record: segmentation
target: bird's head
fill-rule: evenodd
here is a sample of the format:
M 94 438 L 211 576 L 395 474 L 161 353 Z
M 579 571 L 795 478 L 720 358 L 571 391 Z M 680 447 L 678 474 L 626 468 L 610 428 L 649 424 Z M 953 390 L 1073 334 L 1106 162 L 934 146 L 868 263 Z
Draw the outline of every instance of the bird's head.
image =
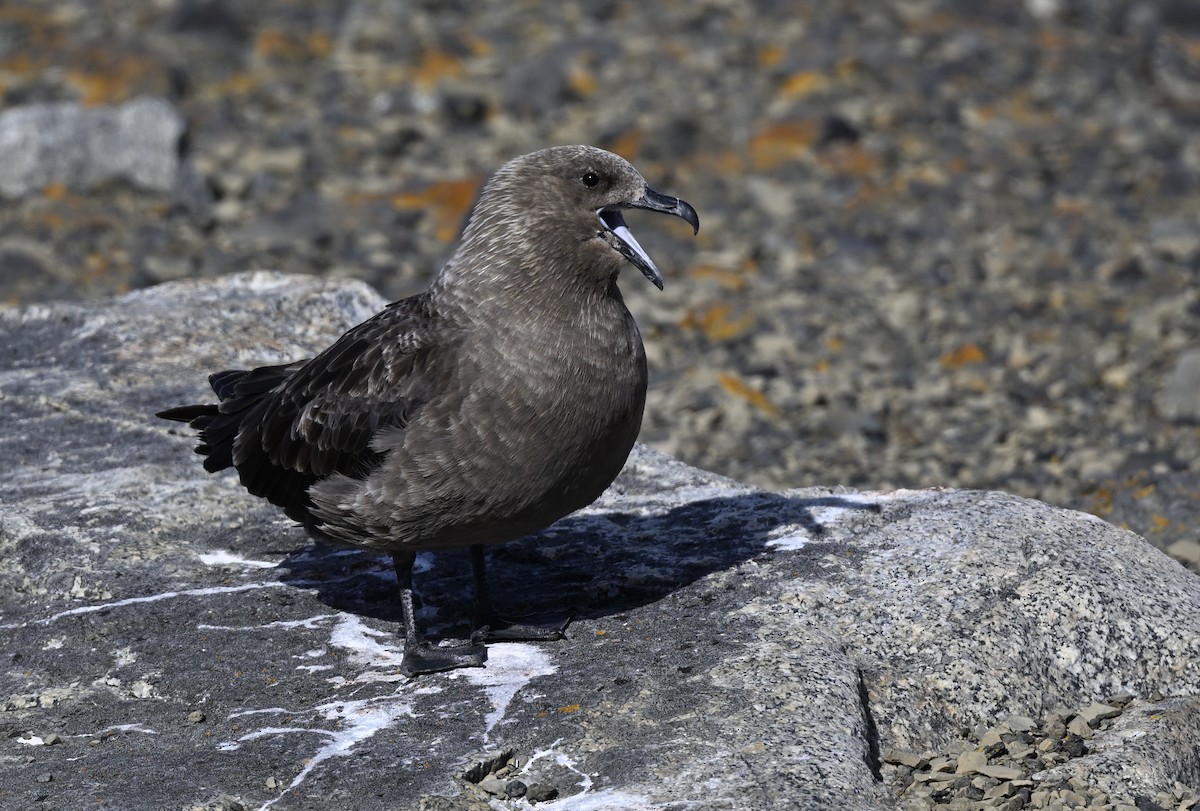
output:
M 539 257 L 568 257 L 571 268 L 604 279 L 614 276 L 627 260 L 661 290 L 664 276 L 624 223 L 624 209 L 645 209 L 679 216 L 699 232 L 698 214 L 688 202 L 653 191 L 629 161 L 596 147 L 578 145 L 553 147 L 516 158 L 499 169 L 485 187 L 464 234 L 463 245 L 500 252 L 506 258 L 536 269 Z M 546 266 L 561 267 L 561 262 L 550 261 Z

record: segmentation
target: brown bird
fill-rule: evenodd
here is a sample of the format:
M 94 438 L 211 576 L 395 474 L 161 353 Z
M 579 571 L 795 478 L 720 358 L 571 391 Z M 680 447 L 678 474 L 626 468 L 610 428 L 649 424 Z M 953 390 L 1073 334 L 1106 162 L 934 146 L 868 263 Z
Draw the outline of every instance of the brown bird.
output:
M 615 282 L 627 261 L 661 289 L 662 274 L 626 227 L 621 211 L 636 208 L 678 215 L 699 232 L 698 214 L 687 202 L 652 191 L 635 168 L 619 156 L 590 146 L 562 146 L 508 161 L 486 184 L 453 256 L 425 292 L 393 303 L 308 361 L 212 374 L 208 380 L 221 403 L 182 406 L 157 413 L 199 429 L 204 466 L 210 473 L 234 466 L 245 489 L 278 505 L 317 539 L 392 553 L 406 634 L 402 670 L 409 675 L 483 664 L 487 639 L 561 638 L 561 626 L 548 631 L 498 621 L 488 601 L 482 544 L 504 543 L 535 531 L 594 501 L 621 471 L 639 431 L 647 389 L 647 365 L 640 334 Z M 416 629 L 411 572 L 416 551 L 471 547 L 474 576 L 476 632 L 466 644 L 433 646 Z

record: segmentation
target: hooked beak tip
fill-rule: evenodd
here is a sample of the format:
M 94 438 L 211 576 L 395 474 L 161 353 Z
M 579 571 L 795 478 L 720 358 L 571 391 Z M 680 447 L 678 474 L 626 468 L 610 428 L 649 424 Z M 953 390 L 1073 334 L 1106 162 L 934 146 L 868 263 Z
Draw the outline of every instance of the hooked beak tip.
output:
M 700 225 L 698 215 L 695 209 L 684 200 L 659 193 L 647 187 L 641 198 L 631 203 L 629 207 L 650 210 L 673 215 L 679 217 L 692 226 L 694 235 L 698 233 Z
M 685 201 L 678 199 L 677 209 L 674 213 L 683 219 L 693 227 L 693 236 L 697 235 L 700 227 L 699 218 L 697 213 L 693 207 Z

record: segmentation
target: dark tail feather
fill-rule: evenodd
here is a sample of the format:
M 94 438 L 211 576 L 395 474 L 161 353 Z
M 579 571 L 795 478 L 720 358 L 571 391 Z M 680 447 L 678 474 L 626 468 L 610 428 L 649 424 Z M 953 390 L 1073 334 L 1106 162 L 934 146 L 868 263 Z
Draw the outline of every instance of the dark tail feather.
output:
M 226 370 L 209 376 L 209 382 L 211 387 L 221 401 L 227 400 L 234 396 L 236 384 L 251 372 L 244 370 Z
M 233 466 L 232 450 L 243 418 L 264 396 L 290 376 L 303 363 L 280 366 L 272 366 L 249 370 L 227 370 L 211 375 L 209 381 L 221 404 L 200 404 L 180 406 L 157 412 L 156 417 L 183 422 L 200 432 L 200 442 L 194 451 L 205 456 L 204 467 L 211 473 Z
M 275 388 L 286 380 L 306 362 L 301 361 L 292 364 L 260 367 L 252 370 L 227 370 L 211 375 L 209 381 L 212 388 L 222 402 L 243 399 L 256 399 L 261 395 Z
M 218 406 L 209 404 L 198 404 L 194 405 L 188 405 L 171 408 L 156 412 L 155 416 L 163 419 L 189 423 L 200 418 L 214 416 L 218 413 Z M 191 426 L 195 428 L 204 426 Z
M 187 423 L 192 428 L 200 431 L 200 441 L 194 450 L 205 457 L 204 466 L 210 473 L 232 466 L 232 454 L 233 440 L 240 422 L 240 415 L 222 415 L 216 404 L 195 404 L 167 409 L 156 413 L 156 417 Z

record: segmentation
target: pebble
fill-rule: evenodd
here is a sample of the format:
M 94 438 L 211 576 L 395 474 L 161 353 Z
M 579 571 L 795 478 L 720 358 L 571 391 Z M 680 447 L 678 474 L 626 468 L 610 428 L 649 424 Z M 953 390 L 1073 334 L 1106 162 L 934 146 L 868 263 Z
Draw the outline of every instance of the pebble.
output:
M 976 770 L 981 774 L 1001 780 L 1016 780 L 1022 775 L 1023 770 L 1017 767 L 997 765 L 985 764 L 978 767 Z
M 1003 747 L 1004 743 L 999 727 L 993 727 L 988 729 L 980 739 L 980 745 L 985 751 L 997 747 Z
M 555 799 L 558 795 L 558 789 L 551 784 L 539 782 L 536 782 L 528 785 L 525 797 L 530 803 L 546 802 Z
M 149 698 L 154 695 L 155 689 L 153 685 L 143 680 L 139 680 L 130 685 L 129 692 L 133 697 L 141 699 Z
M 1010 795 L 1012 789 L 1008 783 L 998 783 L 986 789 L 983 798 L 985 800 L 1002 800 Z
M 948 772 L 953 770 L 957 764 L 957 759 L 952 759 L 948 757 L 936 757 L 931 759 L 928 767 L 931 772 Z
M 478 782 L 478 787 L 489 794 L 500 796 L 506 796 L 507 792 L 507 782 L 493 775 L 488 775 Z
M 895 768 L 892 786 L 906 809 L 932 808 L 971 811 L 995 810 L 1096 808 L 1111 811 L 1146 811 L 1155 808 L 1174 811 L 1194 811 L 1200 807 L 1200 792 L 1177 783 L 1171 792 L 1147 798 L 1110 797 L 1075 775 L 1065 782 L 1038 783 L 1041 769 L 1088 755 L 1087 738 L 1073 731 L 1086 729 L 1088 736 L 1111 725 L 1135 696 L 1123 691 L 1077 710 L 1058 709 L 1040 720 L 1019 715 L 976 733 L 980 741 L 949 746 L 950 753 L 928 752 L 918 755 L 898 750 L 886 750 L 881 759 Z M 1007 740 L 1003 747 L 984 749 L 982 740 L 994 741 L 997 736 Z M 1040 761 L 1030 759 L 1035 752 L 1041 755 Z
M 952 779 L 952 775 L 942 772 L 923 770 L 912 774 L 911 778 L 914 783 L 926 783 L 935 781 L 948 780 Z
M 959 755 L 955 770 L 957 774 L 971 774 L 977 772 L 982 772 L 982 769 L 987 766 L 987 756 L 981 751 L 971 750 L 966 751 Z
M 1051 713 L 1045 720 L 1043 728 L 1044 734 L 1048 739 L 1060 739 L 1066 735 L 1066 722 L 1062 715 L 1057 713 Z
M 1173 368 L 1166 378 L 1166 384 L 1158 400 L 1158 408 L 1165 415 L 1178 422 L 1194 422 L 1200 420 L 1200 349 L 1190 349 L 1178 356 Z
M 1200 564 L 1200 542 L 1185 539 L 1174 542 L 1165 549 L 1170 555 L 1188 564 L 1194 569 Z
M 901 750 L 889 749 L 882 753 L 881 758 L 884 762 L 894 764 L 907 766 L 914 769 L 927 767 L 929 763 L 928 759 L 924 758 L 920 755 L 915 753 Z
M 1076 715 L 1067 725 L 1067 731 L 1072 734 L 1084 739 L 1092 738 L 1093 730 L 1085 717 L 1081 715 Z
M 1035 753 L 1034 748 L 1029 744 L 1022 741 L 1012 741 L 1005 747 L 1005 751 L 1009 757 L 1015 760 L 1021 760 L 1027 757 L 1033 756 Z
M 1010 715 L 1006 721 L 1006 726 L 1013 732 L 1028 732 L 1037 728 L 1039 724 L 1034 719 L 1021 715 Z
M 1103 703 L 1094 703 L 1079 711 L 1079 718 L 1083 718 L 1091 727 L 1095 728 L 1100 721 L 1115 717 L 1121 714 L 1120 708 Z

